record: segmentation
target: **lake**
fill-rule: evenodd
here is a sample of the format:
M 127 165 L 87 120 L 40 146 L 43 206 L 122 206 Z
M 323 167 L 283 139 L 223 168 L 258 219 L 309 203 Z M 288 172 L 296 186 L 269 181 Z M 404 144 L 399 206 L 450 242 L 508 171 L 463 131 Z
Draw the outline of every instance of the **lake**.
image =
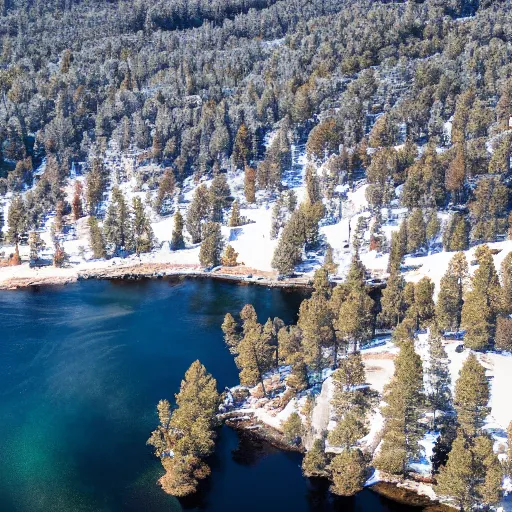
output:
M 177 279 L 171 280 L 124 282 L 89 281 L 67 286 L 0 292 L 0 510 L 11 512 L 117 512 L 121 511 L 170 512 L 185 510 L 201 510 L 214 512 L 278 510 L 309 511 L 395 511 L 408 510 L 367 490 L 350 499 L 332 499 L 323 481 L 311 481 L 301 476 L 301 454 L 281 452 L 266 445 L 248 441 L 227 427 L 220 429 L 216 452 L 210 462 L 213 472 L 194 497 L 179 501 L 163 493 L 156 483 L 162 472 L 161 465 L 144 443 L 157 422 L 155 407 L 159 399 L 173 397 L 187 368 L 197 358 L 217 380 L 219 390 L 237 383 L 238 377 L 233 358 L 225 347 L 220 326 L 226 312 L 236 313 L 247 303 L 253 303 L 261 322 L 271 315 L 280 317 L 287 323 L 294 321 L 302 296 L 297 292 L 253 286 L 242 286 L 210 280 Z

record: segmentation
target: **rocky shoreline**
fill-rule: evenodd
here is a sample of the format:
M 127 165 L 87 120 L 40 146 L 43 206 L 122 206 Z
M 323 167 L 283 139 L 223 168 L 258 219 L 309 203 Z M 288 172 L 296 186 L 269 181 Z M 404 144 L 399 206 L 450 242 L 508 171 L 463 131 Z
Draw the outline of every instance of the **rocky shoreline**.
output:
M 174 278 L 206 278 L 241 284 L 254 284 L 262 286 L 296 289 L 311 289 L 311 278 L 302 276 L 278 280 L 274 273 L 243 267 L 219 267 L 211 271 L 202 270 L 198 265 L 181 265 L 162 263 L 130 263 L 86 269 L 68 267 L 60 269 L 52 268 L 50 273 L 47 269 L 34 269 L 24 268 L 24 272 L 12 272 L 13 275 L 6 276 L 4 280 L 0 280 L 0 290 L 13 290 L 32 287 L 59 285 L 64 285 L 90 279 L 107 280 L 130 280 Z M 3 270 L 16 269 L 16 267 L 8 267 Z
M 243 433 L 248 438 L 260 441 L 264 441 L 274 447 L 286 451 L 292 451 L 301 453 L 305 453 L 305 449 L 299 445 L 292 445 L 287 442 L 283 434 L 278 430 L 264 423 L 256 418 L 253 413 L 241 411 L 234 411 L 220 415 L 222 421 L 228 426 L 233 429 Z

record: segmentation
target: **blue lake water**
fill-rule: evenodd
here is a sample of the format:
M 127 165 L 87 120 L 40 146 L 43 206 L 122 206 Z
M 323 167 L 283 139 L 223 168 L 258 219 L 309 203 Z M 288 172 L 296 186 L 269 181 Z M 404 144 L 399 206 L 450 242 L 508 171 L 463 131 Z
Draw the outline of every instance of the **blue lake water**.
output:
M 90 281 L 67 286 L 0 293 L 0 510 L 10 512 L 118 512 L 122 511 L 171 512 L 183 510 L 202 510 L 214 512 L 291 510 L 295 511 L 368 511 L 407 510 L 367 490 L 354 498 L 332 500 L 324 483 L 307 480 L 301 475 L 299 454 L 283 452 L 239 438 L 238 434 L 226 427 L 220 429 L 216 452 L 210 463 L 214 472 L 193 498 L 180 501 L 163 493 L 156 483 L 163 470 L 144 443 L 157 422 L 155 406 L 159 399 L 173 397 L 187 368 L 198 358 L 218 381 L 219 390 L 237 383 L 238 375 L 232 357 L 224 346 L 220 325 L 226 311 L 237 313 L 247 302 L 254 305 L 261 321 L 271 315 L 280 317 L 286 322 L 294 321 L 302 297 L 296 292 L 253 286 L 239 286 L 208 280 L 118 282 Z

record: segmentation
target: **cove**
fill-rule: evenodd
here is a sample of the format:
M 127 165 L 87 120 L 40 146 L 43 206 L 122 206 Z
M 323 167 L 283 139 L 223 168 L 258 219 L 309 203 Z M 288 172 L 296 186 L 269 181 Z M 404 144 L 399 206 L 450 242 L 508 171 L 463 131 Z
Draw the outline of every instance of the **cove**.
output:
M 214 512 L 278 510 L 311 511 L 393 511 L 410 510 L 367 490 L 350 499 L 332 499 L 324 482 L 307 480 L 301 475 L 299 454 L 282 452 L 247 439 L 226 427 L 221 428 L 216 451 L 210 462 L 213 472 L 194 497 L 179 501 L 163 493 L 156 483 L 163 470 L 144 443 L 157 422 L 155 407 L 160 398 L 173 398 L 187 367 L 198 358 L 217 379 L 219 391 L 238 382 L 238 375 L 233 359 L 225 347 L 220 326 L 225 312 L 237 313 L 246 303 L 253 303 L 261 322 L 269 316 L 280 316 L 286 323 L 294 322 L 302 296 L 300 292 L 254 286 L 242 286 L 205 279 L 176 279 L 172 280 L 126 282 L 88 281 L 62 287 L 49 287 L 0 293 L 0 510 L 8 512 L 117 512 L 124 511 L 171 512 L 185 510 L 201 510 Z

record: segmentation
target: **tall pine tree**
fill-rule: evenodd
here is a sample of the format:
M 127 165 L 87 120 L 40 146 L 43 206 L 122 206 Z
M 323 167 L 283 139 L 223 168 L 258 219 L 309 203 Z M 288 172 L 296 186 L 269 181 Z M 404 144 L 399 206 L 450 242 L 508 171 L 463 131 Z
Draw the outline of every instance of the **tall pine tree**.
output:
M 491 251 L 487 246 L 480 246 L 475 253 L 479 266 L 471 279 L 471 290 L 466 294 L 462 311 L 462 325 L 466 332 L 464 340 L 466 346 L 475 350 L 483 350 L 490 344 L 494 336 L 496 317 L 500 310 L 502 303 L 500 282 L 494 264 Z
M 421 357 L 414 351 L 414 345 L 412 341 L 407 341 L 401 344 L 399 354 L 395 361 L 395 370 L 392 380 L 385 388 L 384 395 L 385 406 L 382 411 L 385 421 L 383 438 L 380 450 L 375 460 L 376 467 L 389 473 L 406 476 L 409 463 L 420 454 L 420 446 L 418 442 L 422 438 L 424 428 L 419 422 L 423 400 L 423 373 Z
M 153 230 L 150 221 L 147 216 L 142 202 L 140 197 L 134 197 L 133 202 L 133 223 L 132 228 L 133 246 L 136 253 L 138 255 L 142 253 L 150 252 L 153 248 L 155 243 Z
M 112 197 L 107 212 L 104 223 L 104 231 L 107 242 L 111 245 L 114 254 L 120 251 L 129 251 L 133 246 L 133 242 L 132 229 L 130 215 L 131 213 L 123 194 L 117 186 L 112 191 Z
M 468 264 L 464 253 L 458 252 L 452 258 L 449 263 L 447 271 L 440 281 L 440 288 L 436 306 L 436 316 L 439 327 L 444 330 L 458 330 L 461 323 L 461 319 L 464 293 L 468 276 Z
M 155 454 L 160 460 L 166 472 L 159 482 L 166 493 L 178 496 L 184 496 L 195 492 L 199 480 L 209 475 L 210 469 L 204 460 L 214 449 L 216 413 L 220 397 L 216 388 L 216 382 L 199 361 L 195 361 L 187 371 L 179 392 L 176 396 L 176 408 L 173 412 L 167 400 L 160 401 L 157 408 L 159 415 L 159 424 L 146 443 L 155 448 Z

